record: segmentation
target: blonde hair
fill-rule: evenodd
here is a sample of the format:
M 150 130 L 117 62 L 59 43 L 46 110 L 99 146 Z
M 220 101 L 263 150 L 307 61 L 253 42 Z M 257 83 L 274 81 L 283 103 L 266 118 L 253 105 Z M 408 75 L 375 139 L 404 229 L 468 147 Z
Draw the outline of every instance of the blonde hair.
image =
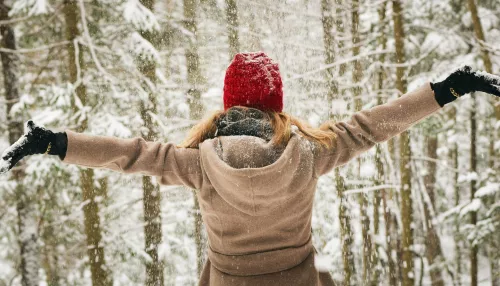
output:
M 325 147 L 331 147 L 333 144 L 336 137 L 334 133 L 329 128 L 331 122 L 327 122 L 318 128 L 314 128 L 309 125 L 290 115 L 283 112 L 267 111 L 263 111 L 265 115 L 264 115 L 271 123 L 272 128 L 274 132 L 271 140 L 273 144 L 279 145 L 283 144 L 287 144 L 292 134 L 292 125 L 297 127 L 300 134 L 312 142 L 319 144 Z M 208 117 L 202 120 L 191 129 L 187 137 L 179 147 L 190 148 L 198 148 L 199 144 L 208 139 L 216 137 L 217 128 L 216 124 L 219 118 L 225 116 L 229 109 L 216 111 Z M 238 108 L 246 108 L 238 106 Z

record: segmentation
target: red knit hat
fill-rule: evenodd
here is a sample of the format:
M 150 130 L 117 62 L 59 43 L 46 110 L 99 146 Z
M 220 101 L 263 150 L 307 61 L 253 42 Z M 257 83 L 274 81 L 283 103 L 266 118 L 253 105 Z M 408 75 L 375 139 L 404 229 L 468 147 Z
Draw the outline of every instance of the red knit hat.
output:
M 278 65 L 263 52 L 256 53 L 242 53 L 235 55 L 234 59 L 227 69 L 224 82 L 224 110 L 235 106 L 242 106 L 256 108 L 262 110 L 268 110 L 281 112 L 283 108 L 283 87 Z

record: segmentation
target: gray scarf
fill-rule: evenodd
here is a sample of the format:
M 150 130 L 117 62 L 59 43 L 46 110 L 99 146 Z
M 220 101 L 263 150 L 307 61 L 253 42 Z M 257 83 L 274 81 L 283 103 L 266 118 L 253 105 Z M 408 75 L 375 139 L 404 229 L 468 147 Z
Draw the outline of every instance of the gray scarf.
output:
M 270 122 L 266 117 L 265 113 L 257 109 L 253 108 L 231 107 L 225 115 L 221 116 L 216 122 L 217 128 L 216 136 L 230 136 L 243 135 L 259 137 L 267 141 L 271 140 L 273 136 L 273 129 Z

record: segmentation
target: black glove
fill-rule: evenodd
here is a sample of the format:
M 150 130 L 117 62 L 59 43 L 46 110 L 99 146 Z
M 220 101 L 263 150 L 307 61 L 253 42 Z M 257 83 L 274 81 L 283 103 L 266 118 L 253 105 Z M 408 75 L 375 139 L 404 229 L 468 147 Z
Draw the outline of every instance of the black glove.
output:
M 453 101 L 457 98 L 468 93 L 479 91 L 491 94 L 500 97 L 500 77 L 485 72 L 473 71 L 470 66 L 464 66 L 454 72 L 443 81 L 436 83 L 431 83 L 431 87 L 434 91 L 436 99 L 440 106 L 443 107 L 444 105 Z
M 0 162 L 0 174 L 4 173 L 13 168 L 20 160 L 29 155 L 40 154 L 58 155 L 62 160 L 65 157 L 67 149 L 67 137 L 66 133 L 55 133 L 42 127 L 37 126 L 34 122 L 30 120 L 26 124 L 25 134 L 15 143 L 3 152 Z

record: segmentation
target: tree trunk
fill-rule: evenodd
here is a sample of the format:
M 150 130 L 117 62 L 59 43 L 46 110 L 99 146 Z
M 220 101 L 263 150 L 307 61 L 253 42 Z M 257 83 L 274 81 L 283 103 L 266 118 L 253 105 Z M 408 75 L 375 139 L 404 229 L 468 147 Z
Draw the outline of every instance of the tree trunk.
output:
M 239 27 L 238 16 L 238 9 L 236 0 L 226 0 L 226 6 L 227 28 L 228 34 L 229 50 L 229 54 L 231 60 L 240 50 L 239 35 L 238 31 Z
M 436 229 L 434 228 L 433 219 L 431 208 L 434 209 L 435 205 L 434 204 L 435 196 L 434 191 L 436 180 L 436 162 L 428 162 L 427 165 L 428 174 L 424 178 L 425 186 L 431 205 L 429 205 L 427 201 L 424 200 L 424 210 L 425 224 L 427 229 L 426 238 L 426 250 L 425 254 L 428 261 L 429 266 L 431 269 L 429 270 L 433 286 L 440 286 L 444 285 L 442 274 L 440 268 L 436 267 L 434 264 L 442 261 L 442 257 L 440 240 Z M 432 159 L 437 160 L 437 154 L 438 140 L 436 135 L 430 135 L 427 144 L 427 157 Z
M 164 265 L 163 261 L 159 258 L 158 249 L 162 241 L 161 216 L 161 198 L 158 185 L 153 183 L 151 177 L 143 176 L 142 180 L 143 182 L 143 197 L 144 219 L 145 247 L 146 253 L 150 256 L 151 260 L 146 263 L 146 280 L 145 285 L 150 286 L 159 286 L 164 285 L 164 272 L 163 274 Z
M 196 15 L 198 4 L 198 0 L 184 0 L 184 8 L 185 28 L 191 33 L 188 46 L 185 53 L 186 57 L 187 71 L 187 79 L 190 87 L 188 91 L 188 103 L 190 107 L 190 115 L 191 119 L 197 119 L 201 118 L 203 111 L 203 106 L 200 101 L 201 93 L 201 85 L 204 81 L 201 74 L 199 63 L 199 59 L 197 37 L 197 32 Z
M 196 191 L 193 191 L 194 207 L 193 209 L 194 213 L 193 212 L 195 227 L 195 239 L 197 259 L 197 268 L 198 276 L 200 276 L 202 270 L 204 265 L 204 258 L 205 242 L 203 234 L 203 222 L 200 210 L 199 203 Z
M 335 0 L 335 3 L 337 7 L 336 12 L 336 18 L 335 23 L 338 37 L 342 38 L 343 37 L 345 32 L 344 25 L 344 20 L 342 15 L 344 12 L 342 9 L 342 0 Z M 339 66 L 339 74 L 340 76 L 344 75 L 347 67 L 347 64 L 344 63 Z M 342 40 L 338 40 L 338 49 L 341 50 L 344 46 Z M 341 53 L 338 54 L 341 55 Z
M 331 6 L 330 0 L 321 0 L 321 18 L 323 29 L 323 41 L 325 49 L 325 64 L 332 64 L 335 60 L 335 43 L 333 35 L 334 20 L 333 19 L 330 8 Z M 330 105 L 332 104 L 334 97 L 338 94 L 337 86 L 334 75 L 334 69 L 332 68 L 327 69 L 325 74 L 327 83 L 327 98 Z M 329 111 L 330 113 L 332 109 L 330 107 Z
M 198 0 L 184 0 L 184 16 L 185 20 L 184 24 L 186 29 L 191 33 L 188 47 L 185 51 L 187 68 L 187 79 L 189 87 L 187 94 L 188 103 L 190 107 L 190 119 L 198 120 L 202 117 L 203 109 L 203 105 L 201 102 L 201 85 L 204 81 L 200 70 L 197 37 L 197 33 L 196 14 L 198 6 Z M 197 259 L 197 270 L 198 276 L 200 275 L 204 264 L 205 256 L 204 258 L 205 239 L 203 239 L 203 223 L 199 208 L 199 204 L 195 192 L 193 192 L 194 196 L 194 207 L 193 211 L 195 226 L 195 236 Z
M 48 285 L 53 286 L 58 286 L 62 284 L 61 277 L 65 276 L 61 272 L 59 265 L 59 260 L 57 248 L 58 246 L 58 241 L 54 238 L 56 235 L 56 231 L 54 227 L 54 218 L 53 214 L 45 214 L 43 230 L 41 234 L 41 238 L 44 242 L 43 249 L 43 267 L 45 271 L 46 275 L 46 281 Z M 50 198 L 43 203 L 49 204 L 57 199 L 51 195 Z
M 462 256 L 461 252 L 462 250 L 460 246 L 461 242 L 460 226 L 461 224 L 460 220 L 457 215 L 455 219 L 455 250 L 456 276 L 457 276 L 456 280 L 457 286 L 462 286 L 461 276 L 462 278 Z M 460 203 L 460 189 L 458 186 L 458 171 L 454 179 L 455 185 L 454 190 L 455 188 L 455 206 L 458 206 Z M 453 157 L 454 161 L 454 169 L 458 169 L 458 148 L 455 143 L 455 148 L 453 152 L 454 153 Z
M 469 9 L 471 13 L 475 35 L 479 42 L 481 50 L 481 58 L 482 58 L 485 70 L 489 73 L 493 73 L 492 65 L 488 50 L 485 46 L 486 40 L 483 31 L 482 25 L 480 19 L 478 15 L 477 8 L 474 0 L 468 0 Z M 490 157 L 489 166 L 492 170 L 496 170 L 495 162 L 498 155 L 495 153 L 494 142 L 496 141 L 495 136 L 494 126 L 492 127 L 493 131 L 492 134 L 493 138 L 490 140 L 489 153 Z M 491 102 L 494 107 L 495 112 L 494 113 L 496 121 L 500 120 L 500 102 L 496 97 L 491 97 Z
M 470 160 L 470 173 L 477 173 L 477 155 L 476 151 L 477 137 L 476 114 L 476 103 L 475 94 L 471 94 L 473 102 L 473 106 L 471 107 L 470 122 L 471 133 Z M 470 261 L 471 265 L 470 270 L 471 281 L 470 286 L 478 286 L 478 247 L 476 243 L 472 243 L 470 253 Z M 477 181 L 473 178 L 470 183 L 470 198 L 472 202 L 477 188 Z M 471 211 L 470 216 L 471 224 L 476 226 L 477 220 L 477 214 L 475 211 Z
M 384 210 L 385 231 L 386 235 L 385 239 L 387 250 L 386 249 L 388 260 L 388 266 L 389 270 L 388 275 L 389 281 L 389 285 L 394 286 L 398 285 L 397 281 L 398 273 L 397 268 L 392 255 L 396 248 L 394 247 L 395 241 L 391 235 L 393 231 L 393 227 L 392 226 L 394 219 L 389 209 L 388 202 L 390 198 L 388 198 L 386 190 L 382 190 L 382 203 Z
M 12 172 L 10 179 L 16 182 L 15 193 L 18 224 L 18 241 L 20 248 L 20 254 L 21 266 L 20 264 L 21 284 L 24 286 L 34 286 L 39 284 L 39 277 L 38 272 L 40 267 L 38 239 L 36 209 L 34 205 L 36 196 L 33 187 L 23 185 L 22 183 L 25 176 L 25 166 L 21 162 Z M 14 144 L 23 134 L 23 123 L 19 116 L 15 119 L 11 113 L 14 104 L 18 102 L 20 98 L 19 92 L 18 69 L 19 60 L 16 53 L 12 53 L 0 52 L 4 82 L 5 92 L 5 97 L 7 104 L 7 111 L 6 109 L 9 143 Z M 16 50 L 16 40 L 13 27 L 8 24 L 0 25 L 0 32 L 2 36 L 2 41 L 1 46 L 6 49 Z M 10 8 L 6 6 L 3 0 L 0 0 L 0 21 L 6 21 L 10 19 L 8 13 Z
M 475 34 L 481 49 L 481 58 L 482 58 L 485 70 L 489 73 L 493 73 L 492 64 L 489 53 L 485 45 L 486 41 L 483 30 L 480 18 L 479 17 L 475 0 L 468 0 L 468 4 L 473 24 Z M 492 97 L 490 100 L 494 108 L 494 113 L 495 117 L 492 124 L 488 127 L 492 130 L 491 135 L 491 139 L 489 143 L 489 168 L 494 171 L 499 169 L 497 165 L 499 155 L 495 150 L 495 143 L 497 140 L 497 133 L 495 129 L 495 122 L 500 120 L 500 101 L 496 98 Z M 498 266 L 500 266 L 500 256 L 497 251 L 488 251 L 491 266 L 492 284 L 500 285 L 500 280 Z M 477 257 L 473 260 L 471 256 L 471 263 L 475 260 L 477 261 Z M 477 245 L 476 247 L 476 253 L 477 251 Z
M 356 272 L 355 267 L 354 255 L 352 251 L 352 245 L 354 241 L 351 226 L 350 219 L 348 211 L 346 204 L 346 199 L 344 195 L 345 188 L 344 181 L 343 177 L 341 176 L 338 167 L 335 170 L 336 185 L 338 196 L 340 201 L 339 206 L 340 234 L 342 245 L 342 253 L 344 273 L 344 286 L 354 285 L 353 281 L 351 281 Z
M 391 192 L 391 190 L 381 189 L 380 194 L 375 192 L 374 207 L 374 230 L 376 234 L 378 234 L 379 216 L 378 211 L 381 199 L 383 210 L 383 214 L 385 226 L 385 239 L 387 259 L 389 286 L 397 286 L 396 266 L 392 256 L 393 250 L 393 243 L 391 240 L 391 234 L 393 231 L 391 222 L 394 219 L 388 205 L 388 201 L 387 192 Z M 376 184 L 379 185 L 383 184 L 384 176 L 385 175 L 382 157 L 382 149 L 380 144 L 376 145 L 375 161 L 377 172 L 377 177 Z M 378 10 L 380 26 L 385 27 L 386 11 L 386 2 L 383 2 Z M 380 90 L 384 89 L 384 85 L 385 75 L 382 66 L 378 72 L 378 78 L 377 88 Z M 383 31 L 378 39 L 378 44 L 384 51 L 387 46 L 387 39 Z M 385 61 L 385 55 L 381 54 L 379 57 L 379 62 L 384 63 Z M 382 99 L 379 95 L 377 101 L 378 106 L 383 103 Z M 380 281 L 374 280 L 374 283 L 380 283 Z
M 476 35 L 478 41 L 481 48 L 481 58 L 482 58 L 485 69 L 488 73 L 492 73 L 492 65 L 490 57 L 488 51 L 485 47 L 485 37 L 483 31 L 482 25 L 479 17 L 475 0 L 468 0 L 468 4 L 472 19 L 474 31 Z
M 18 215 L 18 231 L 20 250 L 21 263 L 20 267 L 21 275 L 21 284 L 24 286 L 33 286 L 38 285 L 39 281 L 38 271 L 40 267 L 39 262 L 39 257 L 38 234 L 36 231 L 37 221 L 35 215 L 35 210 L 33 196 L 30 197 L 30 188 L 18 183 L 15 189 L 17 203 L 16 207 Z M 18 171 L 14 171 L 18 173 L 12 175 L 16 180 L 21 180 L 24 175 L 22 170 Z M 9 142 L 13 144 L 20 137 L 16 137 L 16 140 Z M 9 135 L 17 132 L 9 132 Z
M 401 205 L 402 227 L 402 279 L 402 286 L 414 286 L 414 268 L 412 248 L 413 246 L 413 234 L 412 225 L 413 221 L 412 208 L 411 185 L 411 158 L 410 137 L 409 130 L 400 134 L 400 161 L 401 183 Z M 405 60 L 404 41 L 405 37 L 404 33 L 402 9 L 400 0 L 392 0 L 393 10 L 394 31 L 396 58 L 398 64 L 404 64 Z M 405 68 L 399 65 L 396 69 L 396 87 L 402 96 L 406 92 L 407 84 L 405 76 Z
M 358 194 L 358 200 L 360 208 L 360 215 L 362 232 L 363 242 L 362 260 L 363 264 L 363 272 L 362 277 L 363 285 L 370 285 L 372 278 L 372 268 L 374 256 L 373 253 L 371 236 L 370 229 L 370 221 L 367 210 L 368 206 L 368 200 L 366 194 Z
M 94 173 L 92 169 L 84 169 L 80 171 L 80 180 L 82 191 L 83 201 L 86 202 L 83 208 L 84 214 L 84 221 L 85 231 L 87 238 L 87 252 L 88 254 L 92 277 L 92 285 L 97 286 L 112 285 L 112 283 L 107 270 L 105 262 L 104 248 L 102 245 L 101 226 L 99 214 L 99 206 L 96 200 L 95 200 L 98 195 L 94 183 Z
M 384 210 L 385 232 L 386 236 L 385 239 L 387 250 L 386 249 L 388 260 L 388 266 L 389 270 L 388 275 L 389 281 L 389 285 L 394 286 L 398 285 L 397 282 L 397 268 L 392 255 L 395 249 L 394 244 L 394 240 L 390 238 L 393 231 L 392 223 L 394 219 L 389 209 L 388 203 L 389 199 L 387 196 L 386 190 L 382 190 L 382 203 Z
M 372 244 L 370 229 L 370 220 L 367 212 L 368 202 L 366 194 L 360 193 L 358 198 L 360 209 L 361 223 L 363 243 L 362 258 L 363 263 L 362 280 L 363 285 L 366 285 L 370 284 L 372 273 L 371 274 L 373 261 Z M 359 25 L 359 4 L 358 0 L 352 0 L 351 5 L 351 24 L 352 44 L 353 46 L 352 51 L 352 55 L 354 58 L 358 56 L 360 50 L 359 43 L 360 41 L 358 29 Z M 360 60 L 354 60 L 353 65 L 352 80 L 354 85 L 358 84 L 361 80 L 363 76 L 362 66 Z M 356 86 L 353 91 L 355 112 L 360 111 L 362 107 L 361 92 L 361 87 Z M 360 174 L 361 159 L 359 157 L 357 160 L 358 167 L 357 174 L 359 179 L 361 179 Z
M 93 286 L 107 285 L 113 285 L 105 263 L 104 247 L 102 247 L 101 226 L 99 214 L 99 206 L 95 199 L 98 194 L 94 185 L 94 173 L 92 169 L 80 169 L 80 181 L 82 192 L 82 196 L 85 203 L 83 208 L 84 216 L 84 226 L 87 239 L 87 250 L 91 270 L 92 282 Z M 65 0 L 63 9 L 66 26 L 65 33 L 66 38 L 71 44 L 67 44 L 68 60 L 69 81 L 74 84 L 78 82 L 79 70 L 85 70 L 85 65 L 83 58 L 83 53 L 81 45 L 74 45 L 74 41 L 79 34 L 78 27 L 78 11 L 76 0 Z M 87 92 L 84 83 L 80 83 L 75 87 L 77 96 L 84 107 L 87 103 Z M 81 133 L 87 129 L 87 119 L 77 124 L 76 131 Z M 77 106 L 72 98 L 72 109 L 75 110 Z M 78 60 L 78 65 L 75 61 Z
M 160 193 L 159 186 L 153 182 L 152 178 L 144 175 L 142 179 L 143 191 L 144 224 L 145 242 L 145 250 L 152 260 L 146 262 L 146 280 L 145 285 L 150 286 L 160 286 L 164 285 L 164 262 L 159 258 L 158 249 L 162 241 L 161 197 Z M 148 100 L 140 102 L 140 113 L 145 127 L 142 132 L 142 137 L 147 141 L 153 141 L 157 139 L 158 135 L 151 114 L 157 114 L 157 94 L 155 86 L 157 81 L 156 72 L 156 64 L 153 60 L 142 57 L 138 58 L 138 66 L 140 71 L 148 82 L 143 82 L 143 87 L 148 94 Z M 153 30 L 140 30 L 139 32 L 144 39 L 150 42 L 153 47 L 157 47 L 157 31 Z M 154 12 L 155 0 L 140 0 L 141 4 L 152 12 Z
M 492 286 L 500 286 L 500 262 L 498 258 L 498 251 L 496 250 L 493 256 L 493 259 L 490 260 L 490 266 L 492 278 Z M 493 234 L 495 235 L 497 239 L 500 238 L 500 236 L 497 232 L 497 234 Z
M 455 280 L 456 286 L 461 286 L 462 260 L 460 242 L 461 244 L 460 224 L 460 220 L 457 215 L 454 222 L 455 226 L 454 230 L 455 248 L 455 259 L 456 267 L 455 274 L 456 278 Z M 460 203 L 460 190 L 458 180 L 459 175 L 458 170 L 459 166 L 458 161 L 458 145 L 455 141 L 451 154 L 452 164 L 454 171 L 453 177 L 454 187 L 454 204 L 456 208 Z M 449 118 L 453 121 L 455 127 L 457 123 L 456 112 L 456 108 L 450 110 Z
M 344 178 L 340 175 L 340 171 L 337 167 L 335 170 L 335 177 L 337 193 L 339 198 L 339 216 L 341 233 L 340 234 L 342 246 L 342 252 L 344 275 L 344 285 L 349 285 L 354 284 L 352 280 L 355 274 L 355 266 L 354 255 L 352 251 L 353 237 L 348 209 L 344 195 L 345 187 L 344 182 Z M 323 39 L 325 50 L 325 64 L 329 64 L 335 62 L 335 43 L 333 35 L 334 20 L 333 19 L 330 8 L 331 4 L 329 0 L 321 0 L 321 7 L 323 30 Z M 327 99 L 329 105 L 333 104 L 333 100 L 338 94 L 337 86 L 332 67 L 326 71 L 327 89 L 328 87 Z M 331 109 L 330 107 L 329 118 L 333 121 L 335 115 L 331 113 Z M 340 75 L 343 75 L 344 70 L 339 70 Z M 342 20 L 338 20 L 339 24 Z

